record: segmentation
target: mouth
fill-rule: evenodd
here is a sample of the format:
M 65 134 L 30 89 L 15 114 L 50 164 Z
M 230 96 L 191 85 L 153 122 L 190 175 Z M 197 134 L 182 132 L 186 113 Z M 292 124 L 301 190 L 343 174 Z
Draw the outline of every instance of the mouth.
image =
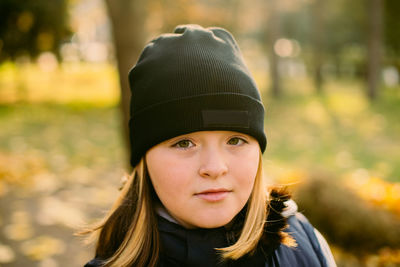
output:
M 224 199 L 228 196 L 228 194 L 232 192 L 232 190 L 230 190 L 222 188 L 219 188 L 215 189 L 209 189 L 193 194 L 203 200 L 210 202 L 216 202 L 221 201 Z

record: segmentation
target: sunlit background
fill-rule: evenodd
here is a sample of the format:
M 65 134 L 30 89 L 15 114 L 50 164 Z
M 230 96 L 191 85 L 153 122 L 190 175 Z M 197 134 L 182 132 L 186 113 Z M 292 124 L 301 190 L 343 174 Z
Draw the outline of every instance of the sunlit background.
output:
M 82 237 L 73 236 L 83 225 L 94 222 L 106 212 L 118 194 L 122 176 L 129 171 L 126 137 L 126 114 L 129 92 L 127 85 L 127 72 L 134 64 L 145 43 L 163 32 L 171 32 L 176 25 L 188 23 L 224 27 L 233 33 L 256 80 L 266 107 L 265 131 L 269 140 L 265 155 L 265 172 L 269 182 L 290 187 L 301 210 L 329 241 L 339 266 L 400 266 L 400 33 L 400 2 L 388 0 L 252 0 L 103 0 L 1 0 L 0 5 L 0 266 L 15 267 L 29 266 L 48 267 L 81 266 L 94 256 L 93 245 L 84 245 Z

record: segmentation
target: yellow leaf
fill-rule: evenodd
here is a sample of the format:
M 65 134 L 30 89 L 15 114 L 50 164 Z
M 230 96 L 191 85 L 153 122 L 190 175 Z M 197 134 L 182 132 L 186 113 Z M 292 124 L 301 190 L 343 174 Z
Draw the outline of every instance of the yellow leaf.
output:
M 8 246 L 1 244 L 0 245 L 0 263 L 9 263 L 14 261 L 15 259 L 15 254 L 13 250 Z
M 61 240 L 48 236 L 40 236 L 34 239 L 22 243 L 21 248 L 22 251 L 25 255 L 33 260 L 42 260 L 48 258 L 53 255 L 62 254 L 65 250 L 65 243 Z

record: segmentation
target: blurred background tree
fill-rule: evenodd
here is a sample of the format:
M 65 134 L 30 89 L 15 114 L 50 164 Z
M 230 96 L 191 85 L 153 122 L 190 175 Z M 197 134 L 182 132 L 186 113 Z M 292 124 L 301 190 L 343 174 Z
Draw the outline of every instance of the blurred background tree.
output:
M 111 20 L 116 54 L 116 58 L 120 80 L 120 88 L 121 96 L 120 105 L 122 113 L 122 123 L 123 135 L 128 148 L 126 157 L 128 160 L 130 153 L 129 127 L 130 101 L 130 91 L 127 77 L 129 71 L 138 58 L 144 43 L 145 23 L 145 19 L 147 14 L 146 5 L 146 1 L 140 0 L 130 1 L 132 0 L 107 0 L 106 2 L 109 16 Z
M 9 60 L 17 62 L 20 66 L 16 70 L 18 73 L 14 83 L 18 84 L 17 91 L 19 100 L 22 101 L 26 98 L 27 91 L 24 77 L 23 69 L 30 58 L 34 59 L 42 53 L 51 52 L 50 57 L 55 56 L 60 59 L 60 44 L 68 40 L 71 34 L 69 28 L 69 24 L 67 10 L 67 2 L 64 0 L 57 0 L 49 2 L 44 0 L 29 0 L 25 1 L 21 0 L 5 0 L 0 2 L 0 63 Z
M 29 56 L 33 58 L 37 57 L 42 52 L 50 51 L 59 56 L 59 48 L 61 43 L 69 38 L 71 33 L 69 29 L 69 23 L 67 13 L 67 1 L 63 0 L 46 1 L 42 0 L 5 0 L 0 2 L 0 62 L 7 60 L 15 60 L 21 56 Z

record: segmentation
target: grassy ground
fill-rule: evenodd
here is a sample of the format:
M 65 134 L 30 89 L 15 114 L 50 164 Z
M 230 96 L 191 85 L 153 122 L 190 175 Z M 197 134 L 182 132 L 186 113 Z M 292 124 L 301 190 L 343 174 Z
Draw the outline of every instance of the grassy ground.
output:
M 400 181 L 400 98 L 398 89 L 387 89 L 376 102 L 369 102 L 362 92 L 361 83 L 357 82 L 335 82 L 327 83 L 325 95 L 291 95 L 281 99 L 267 99 L 266 126 L 266 131 L 269 138 L 269 146 L 265 157 L 281 164 L 302 169 L 326 169 L 339 175 L 344 175 L 356 170 L 362 169 L 368 171 L 370 176 L 378 177 L 393 182 Z
M 50 72 L 44 72 L 35 65 L 30 65 L 20 69 L 11 64 L 0 65 L 0 195 L 2 199 L 0 209 L 0 266 L 80 266 L 92 256 L 92 252 L 82 246 L 79 240 L 72 238 L 72 234 L 82 221 L 91 221 L 109 206 L 118 193 L 119 179 L 124 174 L 125 153 L 120 131 L 118 100 L 118 76 L 110 65 L 66 65 Z M 285 84 L 286 96 L 276 100 L 263 93 L 266 107 L 266 130 L 268 138 L 268 147 L 264 156 L 266 160 L 266 171 L 270 178 L 282 181 L 297 181 L 308 172 L 321 169 L 334 173 L 337 178 L 351 176 L 365 179 L 376 179 L 395 188 L 400 181 L 400 89 L 394 88 L 385 90 L 378 101 L 371 103 L 363 96 L 360 81 L 333 81 L 326 84 L 326 94 L 318 96 L 310 93 L 308 80 L 286 80 Z M 76 255 L 72 262 L 67 255 Z M 393 205 L 399 206 L 400 200 L 395 200 Z M 400 196 L 393 191 L 393 197 Z M 260 87 L 266 87 L 267 82 Z

